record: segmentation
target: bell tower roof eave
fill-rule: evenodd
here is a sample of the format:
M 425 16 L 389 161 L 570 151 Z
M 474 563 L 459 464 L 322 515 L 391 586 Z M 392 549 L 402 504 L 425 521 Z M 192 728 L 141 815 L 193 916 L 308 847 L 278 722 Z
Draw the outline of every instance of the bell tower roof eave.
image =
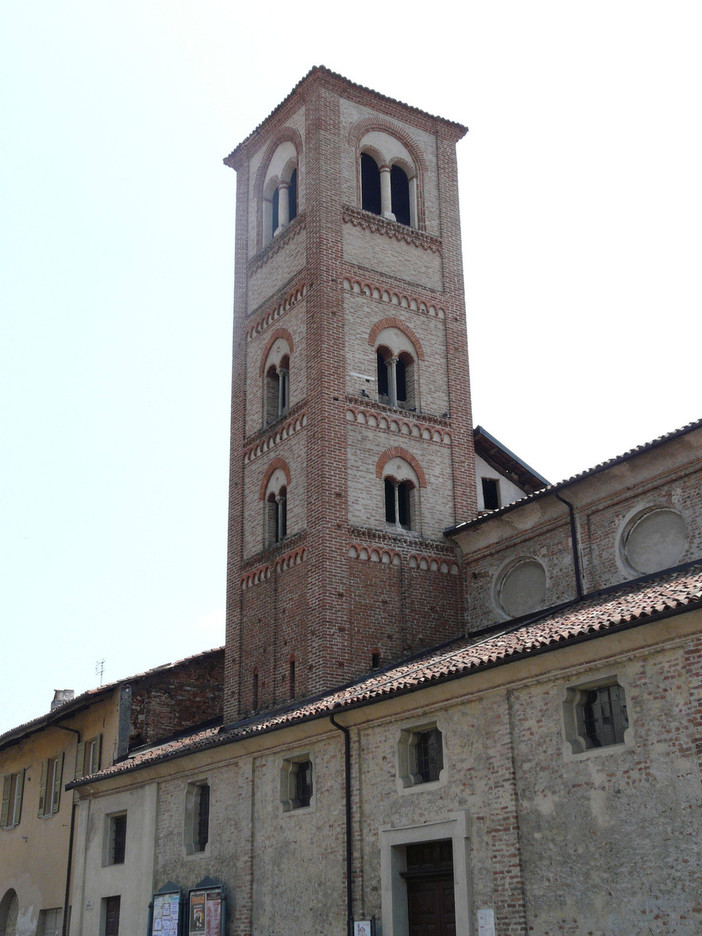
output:
M 468 133 L 468 127 L 457 122 L 432 114 L 354 82 L 323 66 L 314 66 L 293 88 L 289 93 L 255 129 L 222 160 L 225 165 L 237 170 L 247 158 L 250 145 L 255 142 L 266 132 L 272 121 L 288 108 L 291 101 L 300 95 L 302 89 L 318 81 L 327 80 L 334 84 L 339 92 L 343 93 L 344 89 L 355 96 L 369 96 L 368 103 L 377 110 L 379 102 L 386 102 L 393 111 L 402 110 L 409 121 L 420 119 L 422 123 L 429 122 L 443 124 L 456 143 Z

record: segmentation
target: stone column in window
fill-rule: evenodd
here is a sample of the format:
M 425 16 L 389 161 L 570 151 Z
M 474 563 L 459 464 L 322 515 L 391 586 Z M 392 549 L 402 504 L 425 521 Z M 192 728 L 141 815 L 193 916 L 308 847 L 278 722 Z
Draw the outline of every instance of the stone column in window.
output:
M 289 373 L 287 369 L 280 367 L 277 369 L 278 381 L 278 415 L 283 416 L 287 412 L 288 406 L 288 385 Z
M 279 197 L 278 220 L 279 221 L 276 233 L 280 232 L 283 228 L 287 226 L 289 222 L 289 184 L 286 182 L 281 182 L 278 187 Z
M 276 540 L 278 543 L 286 537 L 286 494 L 280 494 L 276 496 L 277 519 Z
M 391 196 L 391 170 L 389 166 L 384 166 L 380 168 L 381 209 L 381 216 L 395 222 L 395 217 L 392 211 Z
M 417 177 L 413 176 L 409 181 L 410 219 L 410 226 L 416 229 L 418 225 L 417 188 Z
M 397 406 L 397 386 L 396 373 L 398 358 L 393 356 L 387 359 L 386 363 L 388 370 L 388 399 L 389 405 L 394 407 Z

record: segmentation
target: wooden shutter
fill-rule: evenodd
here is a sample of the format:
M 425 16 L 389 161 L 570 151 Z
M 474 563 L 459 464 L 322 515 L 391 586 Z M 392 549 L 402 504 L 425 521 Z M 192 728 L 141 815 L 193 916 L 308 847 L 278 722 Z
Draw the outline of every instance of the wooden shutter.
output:
M 21 817 L 23 794 L 23 789 L 26 770 L 22 769 L 19 773 L 17 779 L 17 797 L 16 802 L 17 804 L 15 814 L 15 824 L 19 824 Z
M 47 758 L 42 762 L 39 795 L 38 817 L 42 817 L 44 814 L 44 809 L 46 798 L 46 793 L 48 770 L 49 762 Z
M 60 803 L 63 764 L 64 758 L 63 752 L 56 757 L 56 767 L 54 777 L 54 785 L 52 801 L 52 812 L 58 812 Z
M 0 828 L 6 828 L 8 823 L 9 805 L 9 798 L 11 783 L 11 775 L 5 775 L 3 779 L 3 783 L 2 804 L 0 816 Z
M 78 779 L 84 776 L 84 766 L 85 746 L 85 742 L 79 742 L 76 749 L 75 770 L 74 778 Z
M 100 768 L 101 762 L 101 753 L 102 735 L 100 734 L 96 737 L 92 755 L 90 769 L 91 773 L 97 772 Z

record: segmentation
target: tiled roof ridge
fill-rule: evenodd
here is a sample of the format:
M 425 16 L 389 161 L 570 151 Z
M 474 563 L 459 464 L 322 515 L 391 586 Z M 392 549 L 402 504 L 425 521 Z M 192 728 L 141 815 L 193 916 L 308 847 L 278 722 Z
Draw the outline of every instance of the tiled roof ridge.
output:
M 644 453 L 702 427 L 702 418 L 701 418 L 643 444 L 634 447 L 621 454 L 599 463 L 592 467 L 559 482 L 549 485 L 495 510 L 475 518 L 457 524 L 444 530 L 444 536 L 450 536 L 467 528 L 479 525 L 497 516 L 501 516 L 522 505 L 555 493 L 577 482 L 623 462 L 633 457 Z
M 424 688 L 428 685 L 461 677 L 561 647 L 702 607 L 702 559 L 680 567 L 597 592 L 569 605 L 548 609 L 520 622 L 505 622 L 503 629 L 459 639 L 356 682 L 303 702 L 295 707 L 268 713 L 225 728 L 213 728 L 131 758 L 101 772 L 100 779 L 128 772 L 205 749 L 217 747 L 307 721 L 313 720 Z M 85 779 L 68 786 L 83 784 Z
M 224 160 L 225 164 L 229 165 L 235 154 L 260 132 L 263 127 L 289 102 L 302 86 L 306 82 L 315 74 L 323 74 L 359 90 L 370 93 L 387 102 L 398 105 L 410 111 L 431 119 L 454 126 L 467 132 L 467 127 L 458 122 L 432 114 L 422 109 L 353 81 L 323 65 L 315 65 L 297 82 L 283 100 L 278 103 L 273 109 L 231 152 Z

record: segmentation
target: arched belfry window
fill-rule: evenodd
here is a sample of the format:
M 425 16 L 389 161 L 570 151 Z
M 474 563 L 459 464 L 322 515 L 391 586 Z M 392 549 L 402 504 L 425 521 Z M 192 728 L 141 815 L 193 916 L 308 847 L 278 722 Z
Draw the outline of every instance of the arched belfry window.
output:
M 294 144 L 290 141 L 285 141 L 276 148 L 269 162 L 262 185 L 262 229 L 264 246 L 269 243 L 286 228 L 289 223 L 296 218 L 298 211 L 298 157 Z
M 287 414 L 290 404 L 290 362 L 292 350 L 292 338 L 287 330 L 281 329 L 273 337 L 264 354 L 261 365 L 261 373 L 263 377 L 263 427 L 270 425 Z
M 375 130 L 365 134 L 360 144 L 360 192 L 362 209 L 407 226 L 418 227 L 418 187 L 416 166 L 410 153 L 402 142 L 384 131 Z
M 282 542 L 288 536 L 289 496 L 289 489 L 291 477 L 288 466 L 282 459 L 276 458 L 270 466 L 261 484 L 260 494 L 264 510 L 264 548 L 269 548 Z
M 419 408 L 418 373 L 418 351 L 408 336 L 397 328 L 391 327 L 381 330 L 375 339 L 378 401 L 387 405 L 403 407 L 414 411 Z
M 392 447 L 380 456 L 376 465 L 376 476 L 383 485 L 382 493 L 384 510 L 382 518 L 386 526 L 401 530 L 421 531 L 420 489 L 426 487 L 426 478 L 421 465 L 415 456 L 407 450 L 400 447 Z

